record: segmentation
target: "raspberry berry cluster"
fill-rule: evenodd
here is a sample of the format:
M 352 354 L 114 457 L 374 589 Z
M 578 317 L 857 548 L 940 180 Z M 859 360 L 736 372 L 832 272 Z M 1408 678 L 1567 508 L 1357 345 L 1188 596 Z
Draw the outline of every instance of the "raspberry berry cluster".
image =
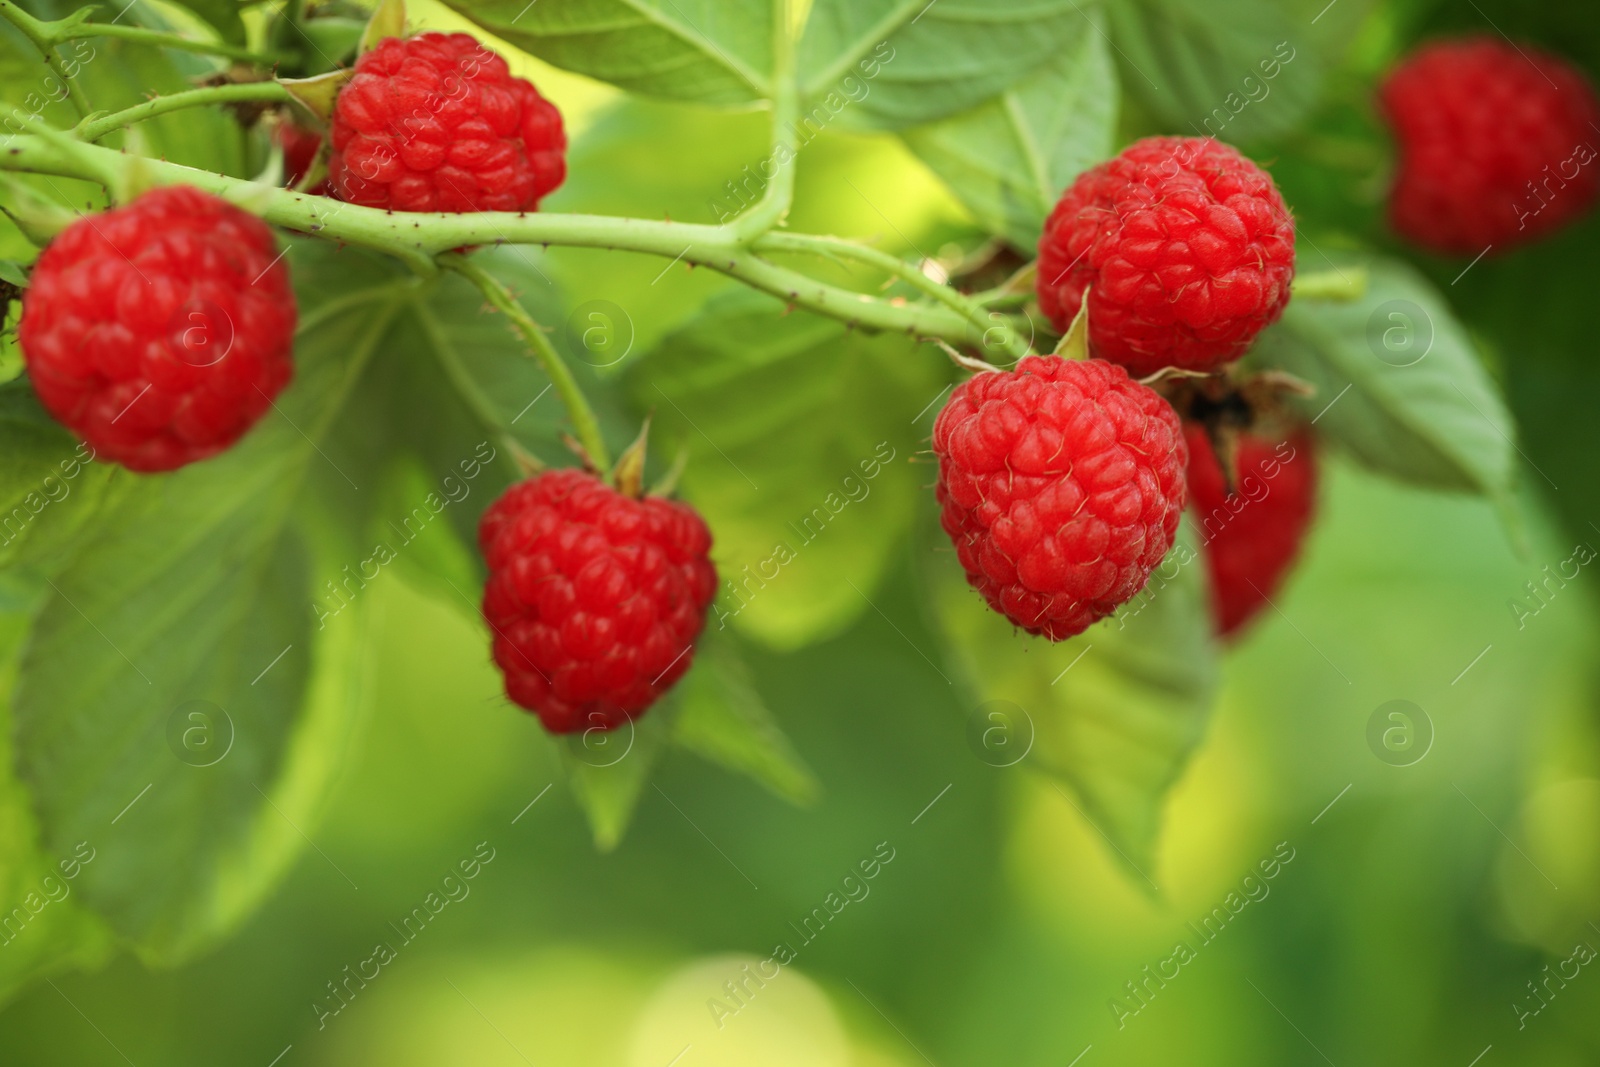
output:
M 123 206 L 75 221 L 40 255 L 24 297 L 19 339 L 31 383 L 47 409 L 104 457 L 140 472 L 168 471 L 215 455 L 240 440 L 292 378 L 296 304 L 286 264 L 269 227 L 245 210 L 190 186 L 147 191 Z M 543 472 L 509 488 L 481 517 L 480 544 L 489 573 L 482 607 L 509 696 L 557 733 L 614 728 L 646 710 L 686 672 L 717 585 L 708 527 L 693 509 L 584 469 Z M 327 180 L 309 191 L 369 207 L 406 211 L 528 211 L 564 180 L 566 143 L 560 113 L 497 55 L 466 34 L 426 34 L 383 40 L 359 58 L 331 114 Z M 324 148 L 322 134 L 288 121 L 275 128 L 291 184 L 310 177 Z
M 1243 355 L 1258 334 L 1283 314 L 1294 273 L 1294 221 L 1270 176 L 1232 147 L 1209 139 L 1162 137 L 1138 141 L 1113 159 L 1082 174 L 1063 195 L 1043 228 L 1036 284 L 1041 308 L 1059 330 L 1068 331 L 1080 313 L 1086 320 L 1085 358 L 1028 357 L 1009 370 L 979 373 L 957 387 L 933 428 L 941 519 L 970 582 L 994 609 L 1028 632 L 1058 641 L 1078 634 L 1137 595 L 1174 543 L 1182 510 L 1191 499 L 1203 513 L 1236 501 L 1198 422 L 1187 425 L 1156 385 L 1168 374 L 1215 374 Z M 1262 544 L 1274 538 L 1297 545 L 1304 527 L 1288 530 L 1273 503 L 1207 545 L 1220 633 L 1231 633 L 1244 621 L 1243 590 L 1253 579 L 1274 590 L 1294 553 L 1276 550 L 1268 567 Z
M 1217 632 L 1231 636 L 1266 607 L 1296 558 L 1315 511 L 1318 447 L 1308 427 L 1285 421 L 1257 381 L 1240 377 L 1233 366 L 1284 312 L 1295 280 L 1295 221 L 1270 174 L 1232 147 L 1207 137 L 1148 137 L 1076 177 L 1050 213 L 1039 239 L 1035 291 L 1042 313 L 1065 340 L 1058 352 L 981 370 L 955 388 L 932 429 L 940 520 L 971 583 L 990 606 L 1025 631 L 1059 641 L 1080 633 L 1137 595 L 1174 544 L 1184 508 L 1193 507 L 1210 574 Z M 138 472 L 166 472 L 216 455 L 241 440 L 291 382 L 297 310 L 286 261 L 270 228 L 241 207 L 190 186 L 155 189 L 64 228 L 39 257 L 25 292 L 18 336 L 29 379 L 43 406 L 103 457 Z M 542 471 L 513 486 L 483 514 L 478 536 L 488 573 L 483 609 L 508 695 L 556 733 L 619 727 L 650 708 L 688 670 L 717 586 L 709 527 L 689 505 L 643 493 L 637 469 L 610 471 L 592 449 L 585 469 Z M 560 112 L 498 55 L 465 33 L 382 38 L 343 73 L 323 130 L 284 120 L 275 129 L 290 181 L 307 192 L 389 212 L 530 212 L 566 179 L 566 136 Z M 1600 101 L 1576 69 L 1545 53 L 1484 38 L 1427 46 L 1396 69 L 1380 93 L 1400 154 L 1389 210 L 1394 229 L 1434 251 L 1463 254 L 1521 243 L 1554 231 L 1590 209 L 1600 190 L 1591 132 L 1600 137 Z

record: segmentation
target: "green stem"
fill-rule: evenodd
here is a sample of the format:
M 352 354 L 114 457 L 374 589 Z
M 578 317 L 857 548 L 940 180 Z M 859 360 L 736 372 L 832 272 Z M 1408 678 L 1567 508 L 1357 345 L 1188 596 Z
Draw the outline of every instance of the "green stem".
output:
M 1361 299 L 1366 294 L 1369 278 L 1366 269 L 1353 267 L 1348 270 L 1329 270 L 1298 275 L 1292 282 L 1292 296 L 1297 299 L 1307 299 L 1349 302 Z
M 775 10 L 772 121 L 772 151 L 767 160 L 776 168 L 760 200 L 746 212 L 728 224 L 736 243 L 743 245 L 769 232 L 781 223 L 793 204 L 795 141 L 799 106 L 794 57 L 794 42 L 789 9 L 790 0 L 773 0 Z
M 507 315 L 516 330 L 528 344 L 535 359 L 550 378 L 572 421 L 578 439 L 592 464 L 602 472 L 610 472 L 611 460 L 594 413 L 576 380 L 539 325 L 516 300 L 503 284 L 466 256 L 450 253 L 437 257 L 440 265 L 458 272 L 477 286 L 492 305 Z
M 75 132 L 85 141 L 94 142 L 114 131 L 171 112 L 192 107 L 241 101 L 289 102 L 292 98 L 286 89 L 276 82 L 266 81 L 195 89 L 157 97 L 140 104 L 115 113 L 81 123 Z
M 832 254 L 858 260 L 898 277 L 972 323 L 979 338 L 998 326 L 1005 331 L 993 344 L 1019 359 L 1028 353 L 1029 346 L 1026 340 L 1017 335 L 1008 323 L 990 318 L 980 304 L 926 275 L 917 265 L 877 249 L 837 237 L 772 232 L 758 239 L 752 246 L 757 251 L 794 252 L 824 255 Z
M 247 49 L 220 42 L 191 38 L 135 26 L 85 22 L 68 28 L 54 36 L 55 41 L 97 37 L 117 38 L 195 53 L 222 56 L 270 68 L 274 62 L 272 57 L 251 52 Z
M 16 27 L 36 48 L 51 71 L 60 79 L 67 90 L 68 96 L 80 118 L 90 114 L 90 105 L 82 89 L 65 69 L 65 65 L 55 51 L 54 44 L 58 38 L 52 31 L 52 27 L 60 24 L 48 23 L 37 19 L 22 10 L 10 0 L 0 0 L 0 16 Z
M 775 264 L 752 253 L 737 254 L 722 261 L 707 261 L 707 266 L 797 306 L 841 320 L 852 326 L 943 339 L 955 343 L 970 343 L 970 323 L 966 318 L 945 308 L 917 304 L 891 303 L 863 294 L 824 283 L 798 272 Z
M 393 213 L 265 186 L 156 159 L 136 160 L 147 180 L 161 184 L 187 184 L 238 202 L 248 202 L 255 213 L 282 227 L 396 255 L 423 273 L 432 266 L 434 256 L 454 248 L 502 243 L 555 245 L 638 252 L 707 266 L 795 305 L 859 326 L 970 344 L 970 319 L 945 307 L 889 302 L 820 282 L 740 249 L 728 227 L 592 215 L 491 212 L 461 214 Z M 115 150 L 76 143 L 69 151 L 38 134 L 18 134 L 0 152 L 0 169 L 99 181 L 136 161 Z

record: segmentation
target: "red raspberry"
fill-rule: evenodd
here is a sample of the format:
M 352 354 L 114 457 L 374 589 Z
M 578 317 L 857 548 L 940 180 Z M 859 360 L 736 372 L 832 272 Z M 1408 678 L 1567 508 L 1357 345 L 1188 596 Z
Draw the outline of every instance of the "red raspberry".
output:
M 1477 255 L 1492 247 L 1502 250 L 1549 233 L 1590 209 L 1600 191 L 1600 166 L 1594 165 L 1600 102 L 1583 74 L 1564 61 L 1528 45 L 1516 46 L 1487 36 L 1435 43 L 1417 50 L 1391 74 L 1380 90 L 1380 103 L 1397 141 L 1399 160 L 1388 211 L 1393 229 L 1421 246 L 1446 254 Z
M 296 302 L 271 229 L 256 217 L 194 187 L 176 186 L 151 190 L 123 207 L 78 219 L 60 234 L 39 257 L 24 296 L 18 337 L 32 386 L 48 410 L 103 456 L 140 472 L 169 470 L 209 457 L 230 446 L 252 426 L 292 377 L 292 344 L 297 318 Z
M 504 60 L 467 34 L 426 33 L 416 37 L 386 39 L 357 61 L 353 78 L 338 94 L 331 129 L 330 182 L 338 199 L 371 207 L 423 212 L 523 211 L 536 209 L 540 199 L 563 183 L 566 140 L 559 111 L 526 80 L 512 76 Z
M 311 169 L 323 141 L 322 133 L 298 125 L 291 121 L 284 121 L 276 127 L 274 135 L 284 154 L 285 186 L 292 187 L 297 185 Z M 325 179 L 307 191 L 312 195 L 327 195 L 330 187 Z
M 1190 423 L 1186 428 L 1190 454 L 1188 485 L 1210 571 L 1216 628 L 1221 637 L 1233 634 L 1265 606 L 1292 567 L 1314 515 L 1318 471 L 1314 438 L 1304 427 L 1282 443 L 1247 434 L 1239 438 L 1234 495 L 1225 493 L 1222 470 L 1203 428 Z
M 1263 328 L 1279 318 L 1288 300 L 1294 271 L 1294 223 L 1271 177 L 1231 146 L 1210 139 L 1158 137 L 1135 142 L 1118 156 L 1083 173 L 1064 194 L 1045 225 L 1039 251 L 1037 287 L 1042 309 L 1058 330 L 1065 332 L 1079 309 L 1088 288 L 1090 354 L 1121 364 L 1141 378 L 1169 366 L 1208 372 L 1240 357 Z
M 717 575 L 708 555 L 712 538 L 702 518 L 689 506 L 655 497 L 629 498 L 587 472 L 562 470 L 544 473 L 511 487 L 487 509 L 480 523 L 479 541 L 490 571 L 482 611 L 494 634 L 493 656 L 504 674 L 507 694 L 516 703 L 537 713 L 547 730 L 558 733 L 614 728 L 644 712 L 689 668 L 707 609 L 716 594 Z
M 993 608 L 1027 631 L 1058 641 L 1079 633 L 1135 595 L 1172 546 L 1184 501 L 1183 470 L 1188 458 L 1178 417 L 1166 400 L 1129 377 L 1123 368 L 1100 360 L 1073 361 L 1055 357 L 1026 357 L 1010 372 L 979 373 L 957 387 L 936 421 L 932 438 L 940 469 L 937 492 L 943 527 L 952 539 L 969 581 Z

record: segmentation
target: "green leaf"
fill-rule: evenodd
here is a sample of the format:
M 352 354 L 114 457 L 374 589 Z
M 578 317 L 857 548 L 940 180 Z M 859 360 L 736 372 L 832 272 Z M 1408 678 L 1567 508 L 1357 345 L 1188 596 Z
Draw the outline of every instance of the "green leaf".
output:
M 11 260 L 0 260 L 0 281 L 20 289 L 26 288 L 28 283 L 27 269 L 23 265 Z
M 335 68 L 339 65 L 353 62 L 366 24 L 358 20 L 331 16 L 322 16 L 303 21 L 298 28 L 310 51 L 309 62 L 312 70 L 318 72 Z
M 562 737 L 558 743 L 571 790 L 589 821 L 597 848 L 610 852 L 620 842 L 636 810 L 655 765 L 670 738 L 676 701 L 670 696 L 644 716 L 610 731 L 591 729 Z
M 1117 613 L 1076 638 L 1056 644 L 1021 633 L 973 592 L 950 553 L 924 553 L 936 610 L 944 628 L 949 655 L 964 670 L 974 689 L 974 722 L 1004 723 L 1006 747 L 995 745 L 981 729 L 987 762 L 1004 767 L 1025 759 L 1066 785 L 1075 806 L 1099 831 L 1122 864 L 1142 886 L 1155 887 L 1154 855 L 1165 797 L 1201 741 L 1213 704 L 1218 672 L 1202 559 L 1186 523 L 1174 548 L 1142 592 Z
M 339 297 L 318 308 L 318 292 L 303 289 L 296 380 L 260 425 L 226 455 L 161 478 L 145 478 L 97 516 L 96 531 L 50 586 L 20 664 L 14 702 L 18 770 L 31 789 L 47 850 L 58 855 L 87 840 L 100 855 L 80 876 L 82 899 L 149 958 L 182 959 L 238 922 L 297 855 L 358 707 L 350 681 L 359 668 L 361 609 L 319 625 L 312 576 L 339 575 L 342 562 L 311 556 L 292 516 L 309 468 L 330 462 L 318 449 L 366 359 L 379 347 L 402 298 L 392 286 Z
M 216 31 L 222 40 L 238 44 L 245 43 L 245 28 L 240 15 L 240 3 L 236 0 L 170 0 L 175 4 L 192 12 Z
M 384 39 L 404 36 L 407 18 L 404 0 L 380 0 L 358 41 L 358 51 L 364 53 L 373 49 Z
M 611 83 L 631 92 L 710 104 L 742 104 L 771 97 L 774 0 L 538 0 L 446 0 L 455 10 L 503 40 L 554 65 Z
M 1178 135 L 1212 136 L 1232 144 L 1274 136 L 1298 127 L 1316 103 L 1322 76 L 1321 62 L 1302 25 L 1271 0 L 1112 0 L 1107 9 L 1125 86 Z
M 1014 83 L 1094 29 L 1086 12 L 1095 5 L 1072 0 L 841 0 L 815 0 L 801 41 L 798 62 L 802 101 L 801 132 L 839 119 L 846 127 L 896 129 L 939 119 L 979 104 Z
M 112 952 L 111 930 L 82 904 L 82 895 L 76 892 L 82 865 L 75 850 L 59 856 L 41 849 L 31 798 L 14 771 L 9 700 L 0 706 L 0 858 L 0 974 L 0 1003 L 36 975 L 101 964 Z M 46 586 L 8 573 L 0 577 L 0 686 L 8 693 L 14 678 L 17 654 Z M 94 857 L 93 851 L 79 855 Z
M 1087 32 L 1033 74 L 975 108 L 949 118 L 903 131 L 901 136 L 922 161 L 947 183 L 984 228 L 1025 250 L 1036 247 L 1046 219 L 1065 188 L 1081 172 L 1110 154 L 1115 130 L 1118 88 L 1105 37 Z
M 815 777 L 797 753 L 760 696 L 731 636 L 714 630 L 705 634 L 696 650 L 694 668 L 679 684 L 681 707 L 673 733 L 673 742 L 731 770 L 748 775 L 781 797 L 801 806 L 814 802 L 820 789 Z
M 46 413 L 25 381 L 17 380 L 0 385 L 0 565 L 15 566 L 21 564 L 49 568 L 66 559 L 96 520 L 101 504 L 125 485 L 113 486 L 113 468 L 93 462 L 93 450 L 77 441 Z
M 102 964 L 113 951 L 112 929 L 86 906 L 79 890 L 83 856 L 95 856 L 92 844 L 82 853 L 75 842 L 65 853 L 43 846 L 31 794 L 16 772 L 10 695 L 13 688 L 20 649 L 49 588 L 36 572 L 58 566 L 77 545 L 110 495 L 112 471 L 85 458 L 91 454 L 46 414 L 25 381 L 16 380 L 0 385 L 0 563 L 7 568 L 0 576 L 0 858 L 0 1002 L 39 975 Z
M 1369 468 L 1415 484 L 1440 489 L 1475 491 L 1500 499 L 1508 495 L 1515 472 L 1515 426 L 1502 398 L 1443 298 L 1411 268 L 1390 260 L 1374 259 L 1370 265 L 1370 282 L 1362 299 L 1351 301 L 1293 300 L 1280 323 L 1264 332 L 1249 360 L 1255 366 L 1279 368 L 1316 386 L 1316 395 L 1295 400 L 1321 434 L 1339 443 Z
M 681 493 L 701 510 L 715 533 L 714 557 L 725 585 L 709 626 L 733 625 L 777 648 L 797 648 L 838 632 L 870 607 L 869 598 L 885 570 L 898 558 L 928 474 L 909 462 L 926 437 L 913 421 L 939 397 L 947 371 L 944 357 L 901 336 L 864 336 L 835 321 L 806 313 L 784 314 L 781 302 L 739 290 L 714 299 L 702 314 L 634 368 L 626 383 L 638 407 L 654 410 L 656 455 L 669 457 L 684 448 L 689 456 Z

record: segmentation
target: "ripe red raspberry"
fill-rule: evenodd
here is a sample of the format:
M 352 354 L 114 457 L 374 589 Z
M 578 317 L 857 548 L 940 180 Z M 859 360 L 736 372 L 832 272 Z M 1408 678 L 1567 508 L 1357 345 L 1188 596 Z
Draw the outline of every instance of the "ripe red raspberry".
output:
M 1184 469 L 1187 453 L 1178 417 L 1168 402 L 1149 388 L 1130 379 L 1123 368 L 1100 360 L 1071 361 L 1057 357 L 1026 357 L 1010 372 L 979 373 L 957 387 L 936 421 L 932 439 L 940 470 L 937 492 L 943 527 L 952 539 L 969 581 L 993 608 L 1027 631 L 1058 641 L 1079 633 L 1136 594 L 1173 544 L 1184 500 Z
M 356 62 L 354 76 L 338 94 L 331 129 L 330 182 L 338 199 L 371 207 L 423 212 L 523 211 L 536 209 L 540 199 L 560 185 L 565 177 L 565 136 L 559 111 L 526 80 L 512 76 L 504 60 L 467 34 L 426 33 L 416 37 L 386 39 Z
M 1294 223 L 1271 177 L 1231 146 L 1210 139 L 1158 137 L 1135 142 L 1118 156 L 1083 173 L 1064 194 L 1045 225 L 1039 249 L 1037 289 L 1042 308 L 1058 330 L 1066 331 L 1089 289 L 1089 339 L 1091 355 L 1119 363 L 1141 378 L 1168 366 L 1208 372 L 1242 356 L 1258 333 L 1282 315 L 1294 273 Z
M 1318 468 L 1314 438 L 1304 427 L 1280 443 L 1246 433 L 1239 438 L 1234 494 L 1226 494 L 1221 468 L 1204 430 L 1196 424 L 1186 425 L 1190 454 L 1188 486 L 1211 576 L 1214 618 L 1219 636 L 1230 636 L 1265 607 L 1293 565 L 1314 516 Z
M 1446 254 L 1477 255 L 1492 247 L 1500 251 L 1549 233 L 1590 209 L 1600 191 L 1600 166 L 1595 165 L 1600 103 L 1584 74 L 1566 62 L 1528 45 L 1516 46 L 1485 36 L 1430 44 L 1416 51 L 1391 74 L 1380 90 L 1380 104 L 1396 138 L 1399 160 L 1388 209 L 1393 229 L 1421 246 Z
M 24 295 L 19 340 L 31 384 L 47 409 L 103 456 L 139 472 L 169 470 L 209 457 L 230 446 L 252 426 L 292 377 L 292 344 L 297 318 L 296 302 L 271 229 L 257 218 L 197 188 L 176 186 L 149 191 L 123 207 L 79 219 L 58 235 L 39 257 Z
M 688 505 L 655 497 L 631 499 L 592 475 L 575 469 L 546 472 L 513 486 L 487 509 L 480 523 L 479 541 L 490 571 L 482 611 L 494 634 L 493 655 L 504 675 L 507 694 L 516 703 L 537 713 L 547 730 L 558 733 L 614 728 L 644 712 L 689 668 L 707 609 L 716 594 L 717 576 L 708 554 L 712 538 L 702 518 Z

